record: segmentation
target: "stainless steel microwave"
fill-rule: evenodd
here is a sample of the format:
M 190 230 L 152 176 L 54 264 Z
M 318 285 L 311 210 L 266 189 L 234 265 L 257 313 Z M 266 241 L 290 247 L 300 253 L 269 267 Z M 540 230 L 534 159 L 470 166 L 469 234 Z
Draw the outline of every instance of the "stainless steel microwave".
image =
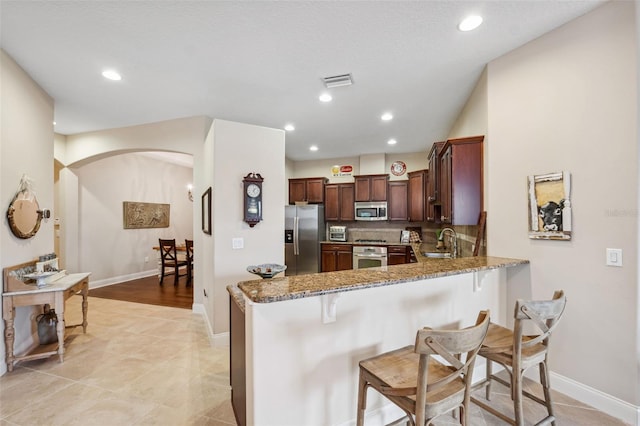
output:
M 387 220 L 387 202 L 355 202 L 355 220 L 368 221 L 382 221 Z

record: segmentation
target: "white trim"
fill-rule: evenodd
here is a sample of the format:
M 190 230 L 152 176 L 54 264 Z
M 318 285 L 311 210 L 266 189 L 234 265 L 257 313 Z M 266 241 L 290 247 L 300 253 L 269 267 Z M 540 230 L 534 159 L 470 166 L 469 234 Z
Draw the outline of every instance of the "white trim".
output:
M 605 413 L 632 425 L 636 426 L 640 426 L 640 407 L 634 405 L 615 397 L 556 373 L 551 372 L 551 384 L 553 389 L 581 402 L 589 405 Z
M 90 289 L 92 289 L 121 283 L 133 280 L 144 278 L 155 275 L 159 275 L 157 269 L 145 271 L 104 279 L 95 281 L 90 280 L 89 285 Z
M 205 308 L 203 304 L 199 303 L 193 303 L 192 308 L 192 312 L 195 314 L 199 314 L 204 317 L 204 321 L 207 327 L 207 333 L 212 345 L 216 347 L 225 347 L 230 345 L 230 333 L 228 332 L 220 333 L 216 334 L 214 333 Z

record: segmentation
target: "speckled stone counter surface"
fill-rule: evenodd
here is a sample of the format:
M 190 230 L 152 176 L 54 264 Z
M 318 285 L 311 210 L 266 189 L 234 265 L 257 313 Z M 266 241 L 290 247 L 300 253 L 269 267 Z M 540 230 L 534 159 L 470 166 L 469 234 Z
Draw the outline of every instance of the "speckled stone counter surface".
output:
M 231 300 L 237 304 L 242 312 L 244 313 L 245 309 L 244 304 L 244 299 L 243 292 L 239 289 L 237 285 L 231 285 L 227 286 L 227 288 L 231 298 Z
M 494 257 L 466 257 L 454 259 L 428 259 L 423 256 L 414 248 L 417 253 L 418 263 L 381 267 L 293 276 L 286 276 L 269 279 L 247 281 L 239 283 L 235 286 L 228 286 L 228 290 L 231 296 L 242 306 L 242 302 L 238 299 L 242 294 L 238 292 L 238 288 L 251 300 L 256 303 L 268 303 L 322 295 L 327 294 L 396 284 L 427 279 L 514 266 L 529 263 L 529 260 Z

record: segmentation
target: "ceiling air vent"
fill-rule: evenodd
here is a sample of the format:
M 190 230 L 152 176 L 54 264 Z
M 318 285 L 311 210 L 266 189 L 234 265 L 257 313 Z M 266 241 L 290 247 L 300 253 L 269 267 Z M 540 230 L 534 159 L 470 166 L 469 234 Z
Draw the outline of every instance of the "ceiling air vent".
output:
M 353 82 L 351 74 L 344 74 L 342 75 L 327 77 L 323 78 L 324 84 L 328 89 L 343 86 L 353 85 Z

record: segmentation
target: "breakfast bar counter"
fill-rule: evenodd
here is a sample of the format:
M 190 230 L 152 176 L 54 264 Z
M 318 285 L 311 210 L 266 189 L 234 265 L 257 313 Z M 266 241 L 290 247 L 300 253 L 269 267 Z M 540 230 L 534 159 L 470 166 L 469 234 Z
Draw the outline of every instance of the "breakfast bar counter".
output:
M 418 263 L 352 270 L 294 276 L 280 277 L 264 280 L 255 280 L 239 283 L 238 287 L 253 303 L 267 303 L 368 288 L 454 275 L 483 271 L 530 263 L 526 260 L 496 257 L 467 257 L 451 259 L 432 259 L 419 255 Z
M 230 332 L 232 402 L 238 425 L 316 425 L 320 426 L 350 424 L 355 421 L 357 404 L 358 362 L 371 356 L 414 343 L 417 330 L 426 326 L 433 327 L 462 328 L 473 324 L 480 310 L 489 309 L 492 321 L 505 325 L 508 315 L 507 294 L 510 272 L 528 274 L 528 260 L 494 257 L 468 257 L 453 259 L 429 259 L 419 256 L 417 263 L 382 267 L 245 281 L 228 287 L 231 316 Z M 370 409 L 365 423 L 369 425 L 385 424 L 402 416 L 390 404 L 372 395 L 367 403 Z

